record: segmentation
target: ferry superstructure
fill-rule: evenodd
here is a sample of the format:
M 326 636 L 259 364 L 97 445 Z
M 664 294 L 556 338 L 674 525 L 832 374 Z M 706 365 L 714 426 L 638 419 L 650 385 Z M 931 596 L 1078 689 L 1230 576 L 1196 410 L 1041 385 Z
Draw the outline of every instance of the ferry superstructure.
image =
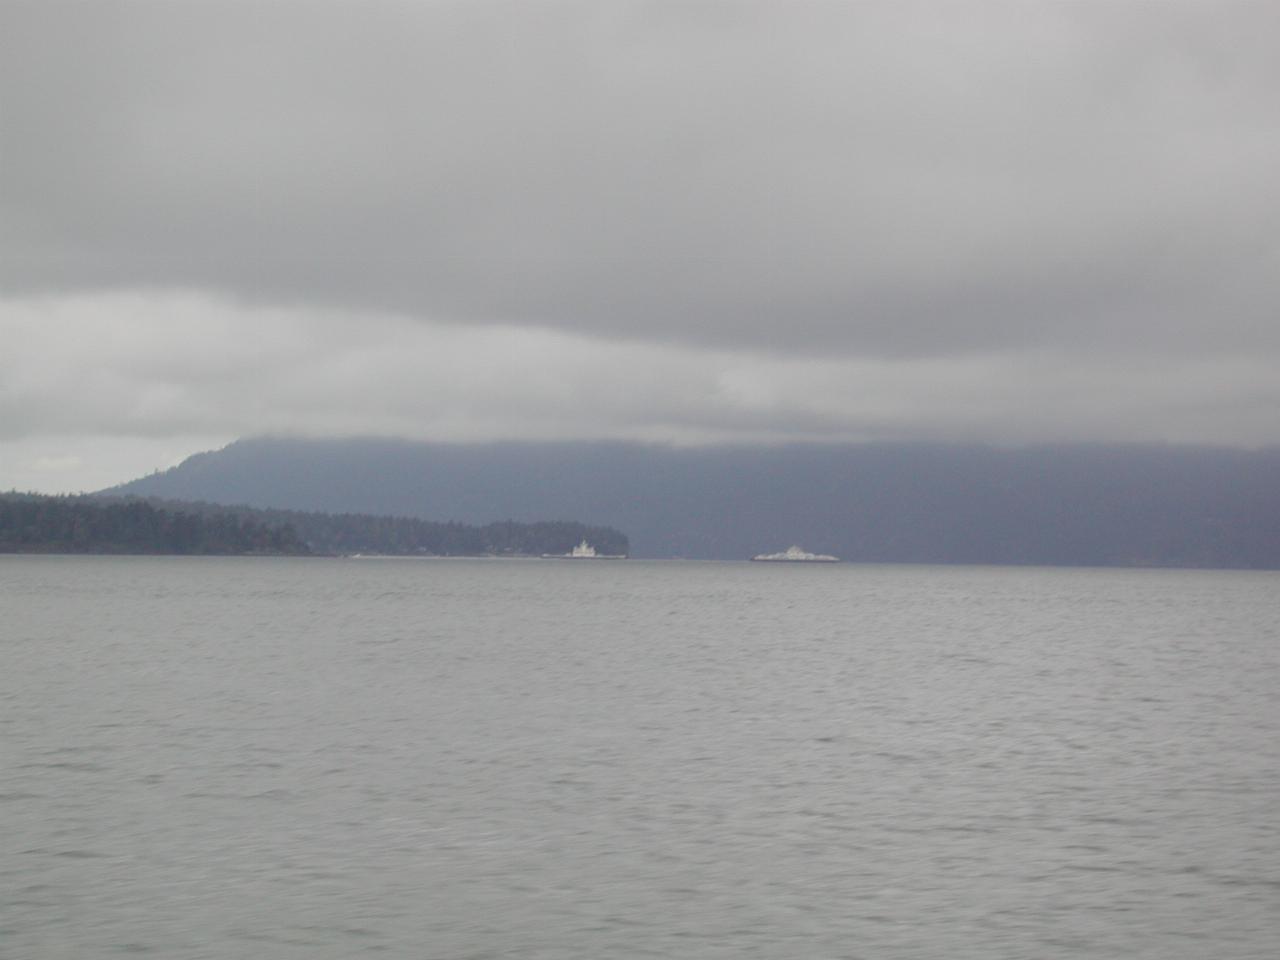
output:
M 781 562 L 804 563 L 832 563 L 839 562 L 839 558 L 831 555 L 810 553 L 797 546 L 793 545 L 783 552 L 768 554 L 759 554 L 750 559 L 755 562 Z

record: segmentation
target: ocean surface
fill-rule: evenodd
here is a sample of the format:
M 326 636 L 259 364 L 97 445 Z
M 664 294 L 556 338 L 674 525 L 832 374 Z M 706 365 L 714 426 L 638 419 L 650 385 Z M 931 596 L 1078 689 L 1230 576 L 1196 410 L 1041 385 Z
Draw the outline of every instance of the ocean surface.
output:
M 0 958 L 16 960 L 147 954 L 167 958 L 633 958 L 1269 958 L 1280 955 L 1280 573 L 619 562 L 0 557 Z

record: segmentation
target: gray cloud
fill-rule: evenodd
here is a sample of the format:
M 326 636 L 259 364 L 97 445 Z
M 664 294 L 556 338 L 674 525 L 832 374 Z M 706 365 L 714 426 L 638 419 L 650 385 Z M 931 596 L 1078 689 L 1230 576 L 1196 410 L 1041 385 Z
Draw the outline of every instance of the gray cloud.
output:
M 1276 349 L 1280 136 L 1273 114 L 1280 78 L 1271 38 L 1280 30 L 1280 12 L 1269 4 L 893 4 L 141 3 L 9 5 L 5 6 L 3 283 L 13 292 L 141 285 L 213 289 L 256 301 L 392 311 L 434 319 L 556 326 L 599 334 L 790 350 L 916 357 L 1024 345 L 1177 352 L 1220 343 Z
M 0 318 L 11 345 L 0 361 L 0 442 L 50 435 L 129 433 L 140 436 L 232 436 L 255 432 L 318 434 L 368 433 L 436 439 L 616 437 L 683 443 L 780 440 L 957 439 L 994 442 L 1106 440 L 1260 444 L 1273 440 L 1280 393 L 1271 357 L 1242 354 L 1172 360 L 1095 357 L 1066 360 L 1052 351 L 1001 351 L 950 358 L 816 358 L 589 337 L 552 329 L 433 323 L 392 316 L 320 313 L 307 309 L 255 308 L 199 296 L 96 295 L 0 302 Z
M 197 441 L 262 431 L 390 433 L 441 439 L 619 437 L 692 443 L 792 439 L 1116 440 L 1280 444 L 1280 192 L 1278 6 L 1259 3 L 878 3 L 154 2 L 6 0 L 0 8 L 0 375 L 0 477 L 72 472 L 112 435 L 153 459 Z

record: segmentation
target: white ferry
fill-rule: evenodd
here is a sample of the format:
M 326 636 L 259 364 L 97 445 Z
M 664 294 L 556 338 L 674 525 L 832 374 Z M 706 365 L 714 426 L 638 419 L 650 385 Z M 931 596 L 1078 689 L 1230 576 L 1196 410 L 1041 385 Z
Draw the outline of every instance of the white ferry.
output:
M 562 554 L 542 554 L 543 559 L 575 559 L 598 560 L 625 559 L 625 555 L 600 554 L 584 539 L 568 553 Z
M 752 557 L 751 561 L 762 562 L 789 562 L 812 563 L 830 563 L 839 562 L 839 558 L 831 555 L 810 553 L 794 545 L 782 552 L 769 554 L 760 554 Z

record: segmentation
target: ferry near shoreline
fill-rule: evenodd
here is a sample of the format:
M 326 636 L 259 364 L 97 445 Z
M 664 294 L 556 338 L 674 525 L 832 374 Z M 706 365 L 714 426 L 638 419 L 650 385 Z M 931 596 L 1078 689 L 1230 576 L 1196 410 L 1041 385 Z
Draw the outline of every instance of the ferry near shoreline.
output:
M 778 553 L 754 555 L 751 560 L 755 562 L 821 563 L 834 563 L 839 562 L 839 558 L 831 555 L 810 553 L 797 546 L 793 545 L 786 550 Z
M 542 554 L 542 559 L 596 560 L 609 560 L 626 559 L 626 554 L 601 554 L 584 539 L 568 553 L 562 554 Z

